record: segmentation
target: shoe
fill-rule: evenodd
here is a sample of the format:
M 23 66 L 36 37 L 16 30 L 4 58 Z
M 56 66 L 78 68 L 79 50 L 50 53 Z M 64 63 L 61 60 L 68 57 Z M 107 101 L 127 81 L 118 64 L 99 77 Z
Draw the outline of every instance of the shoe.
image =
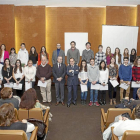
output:
M 74 102 L 76 103 L 72 102 L 73 105 L 77 105 L 76 102 Z
M 58 102 L 54 105 L 57 106 L 59 105 L 59 102 Z
M 84 105 L 86 105 L 86 100 L 84 100 Z
M 113 104 L 116 105 L 116 99 L 113 99 Z
M 91 101 L 90 100 L 89 106 L 93 106 L 93 102 Z
M 70 106 L 70 104 L 67 104 L 68 109 Z
M 62 105 L 65 106 L 64 102 L 61 102 Z
M 81 104 L 83 105 L 84 104 L 84 100 L 81 100 Z
M 51 104 L 53 103 L 49 102 L 48 101 L 49 105 L 53 105 Z
M 101 106 L 103 104 L 100 98 L 99 103 Z
M 41 102 L 46 103 L 47 101 L 42 100 L 44 101 Z
M 101 105 L 96 101 L 95 103 L 94 101 L 94 105 L 98 107 L 99 106 Z
M 114 104 L 112 103 L 112 99 L 110 99 L 110 105 Z
M 103 104 L 104 105 L 106 105 L 106 101 L 104 99 Z

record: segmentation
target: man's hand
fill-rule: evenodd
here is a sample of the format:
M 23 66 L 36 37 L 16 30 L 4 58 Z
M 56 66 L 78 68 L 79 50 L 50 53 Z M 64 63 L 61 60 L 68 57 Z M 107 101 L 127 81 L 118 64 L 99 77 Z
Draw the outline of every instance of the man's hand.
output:
M 115 80 L 112 78 L 110 78 L 110 80 Z
M 23 118 L 22 123 L 27 123 L 27 121 L 28 120 L 24 119 Z
M 121 83 L 123 83 L 123 80 L 120 80 Z
M 19 83 L 19 81 L 16 81 L 17 86 Z
M 40 80 L 42 81 L 43 84 L 45 82 L 43 76 Z
M 130 85 L 130 82 L 126 83 L 129 85 Z
M 70 73 L 74 70 L 69 70 L 69 74 Z
M 93 81 L 92 84 L 95 85 L 96 83 L 96 81 Z

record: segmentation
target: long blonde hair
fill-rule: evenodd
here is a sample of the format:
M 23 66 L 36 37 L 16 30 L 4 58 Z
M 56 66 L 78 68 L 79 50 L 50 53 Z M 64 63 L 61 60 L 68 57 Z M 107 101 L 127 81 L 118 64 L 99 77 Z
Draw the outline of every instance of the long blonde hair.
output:
M 123 55 L 124 57 L 128 57 L 129 59 L 129 52 L 128 48 L 125 48 L 124 51 Z M 128 53 L 126 54 L 125 55 L 125 50 L 128 50 Z

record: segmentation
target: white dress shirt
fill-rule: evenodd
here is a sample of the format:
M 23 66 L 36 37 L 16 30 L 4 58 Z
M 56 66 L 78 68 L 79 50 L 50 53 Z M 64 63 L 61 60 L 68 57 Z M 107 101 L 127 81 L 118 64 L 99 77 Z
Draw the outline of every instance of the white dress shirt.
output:
M 136 119 L 134 120 L 127 120 L 125 121 L 119 120 L 118 125 L 113 129 L 115 130 L 113 130 L 115 135 L 119 137 L 119 140 L 121 140 L 122 137 L 125 131 L 127 130 L 140 131 L 140 119 Z

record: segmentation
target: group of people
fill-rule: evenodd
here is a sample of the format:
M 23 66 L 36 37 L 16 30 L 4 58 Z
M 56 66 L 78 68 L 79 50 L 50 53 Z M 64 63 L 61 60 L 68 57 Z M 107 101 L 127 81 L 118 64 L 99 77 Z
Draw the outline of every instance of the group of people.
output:
M 65 61 L 65 54 L 63 50 L 61 50 L 61 45 L 57 43 L 57 49 L 52 53 L 52 58 L 53 68 L 49 64 L 49 55 L 46 50 L 45 46 L 42 46 L 40 53 L 36 53 L 36 47 L 32 46 L 29 53 L 26 49 L 25 43 L 22 43 L 19 51 L 16 55 L 15 49 L 11 47 L 10 54 L 6 50 L 6 46 L 2 43 L 0 50 L 0 85 L 9 83 L 13 82 L 19 84 L 20 82 L 23 86 L 25 82 L 32 83 L 32 88 L 34 88 L 36 77 L 43 83 L 47 83 L 45 87 L 40 86 L 41 93 L 43 100 L 43 102 L 47 102 L 51 103 L 52 100 L 51 95 L 51 78 L 53 73 L 53 82 L 55 83 L 56 99 L 56 107 L 60 103 L 64 106 L 64 97 L 65 77 L 67 74 L 67 87 L 68 91 L 67 108 L 72 104 L 76 105 L 77 97 L 77 87 L 80 83 L 80 85 L 87 85 L 87 90 L 82 91 L 81 87 L 81 104 L 86 104 L 88 89 L 90 89 L 90 99 L 89 106 L 95 105 L 97 106 L 106 104 L 106 90 L 98 90 L 91 87 L 94 85 L 99 84 L 103 86 L 108 86 L 108 93 L 110 101 L 110 105 L 116 104 L 116 99 L 117 87 L 115 87 L 111 84 L 110 80 L 120 81 L 120 83 L 125 83 L 129 86 L 126 91 L 126 96 L 124 97 L 129 97 L 130 89 L 130 85 L 132 78 L 136 83 L 140 84 L 140 57 L 136 57 L 137 54 L 135 49 L 132 49 L 130 56 L 128 48 L 124 48 L 124 53 L 121 55 L 119 48 L 115 48 L 115 53 L 112 53 L 110 47 L 106 47 L 106 54 L 103 50 L 103 46 L 99 44 L 98 49 L 99 51 L 95 55 L 94 59 L 94 52 L 90 48 L 92 43 L 88 42 L 85 45 L 86 49 L 82 52 L 82 60 L 79 68 L 80 55 L 79 51 L 76 47 L 76 42 L 70 42 L 71 48 L 67 52 L 67 62 L 68 66 L 66 68 Z M 138 88 L 133 88 L 133 98 L 136 99 L 138 98 L 136 93 Z M 18 96 L 22 97 L 24 85 L 21 90 L 16 90 Z M 123 93 L 124 89 L 120 87 L 120 100 L 124 99 L 123 98 Z M 73 96 L 71 95 L 73 90 Z

